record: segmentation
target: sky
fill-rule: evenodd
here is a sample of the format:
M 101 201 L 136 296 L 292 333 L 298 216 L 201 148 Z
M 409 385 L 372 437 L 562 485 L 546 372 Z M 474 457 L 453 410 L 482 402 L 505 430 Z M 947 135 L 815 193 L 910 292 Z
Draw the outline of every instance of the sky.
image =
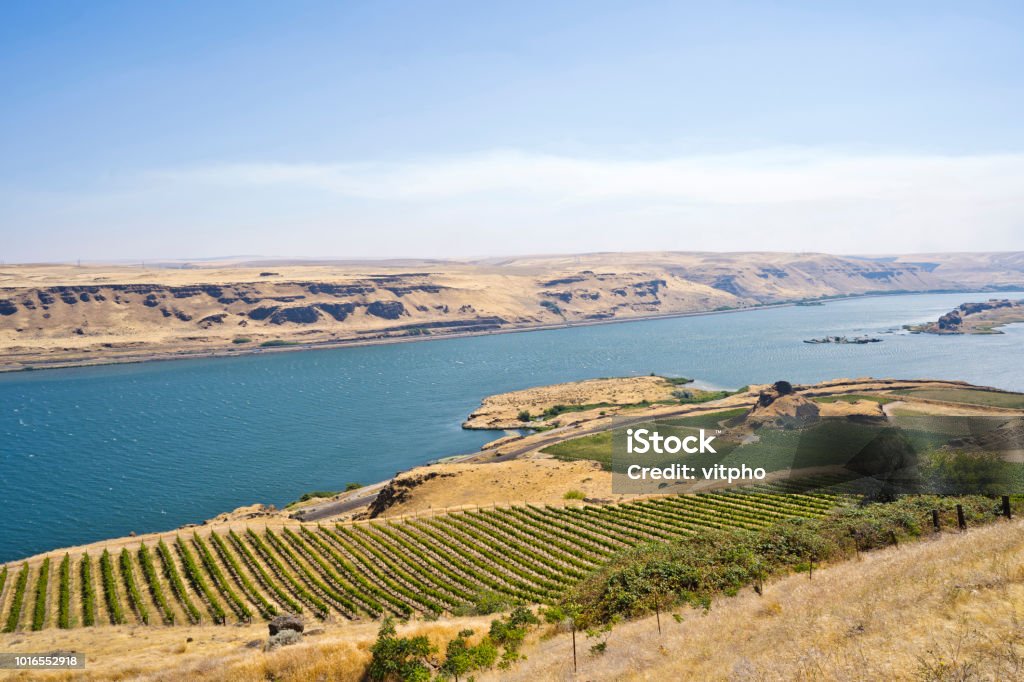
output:
M 537 253 L 666 250 L 774 250 L 863 254 L 1024 249 L 1024 5 L 1018 2 L 771 2 L 527 2 L 135 2 L 5 0 L 0 9 L 0 262 L 190 259 L 243 255 L 322 258 L 466 258 Z

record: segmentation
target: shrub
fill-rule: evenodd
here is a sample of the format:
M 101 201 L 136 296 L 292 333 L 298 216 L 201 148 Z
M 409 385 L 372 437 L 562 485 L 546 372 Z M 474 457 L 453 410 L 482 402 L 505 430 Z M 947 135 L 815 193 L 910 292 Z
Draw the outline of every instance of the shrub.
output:
M 301 495 L 298 502 L 305 502 L 313 499 L 328 498 L 339 493 L 336 491 L 311 491 Z
M 826 517 L 815 519 L 797 518 L 781 521 L 756 530 L 711 530 L 670 542 L 650 542 L 624 551 L 582 582 L 567 599 L 580 603 L 582 627 L 600 626 L 620 617 L 636 617 L 678 603 L 707 609 L 714 594 L 733 594 L 743 586 L 760 583 L 767 576 L 793 570 L 807 570 L 812 562 L 822 562 L 853 554 L 854 550 L 866 550 L 891 545 L 899 536 L 917 536 L 931 509 L 939 509 L 949 520 L 957 503 L 963 504 L 968 520 L 995 519 L 996 501 L 982 497 L 954 498 L 930 496 L 913 496 L 895 502 L 843 508 Z
M 574 489 L 566 492 L 563 497 L 563 499 L 568 500 L 581 500 L 585 499 L 585 495 L 582 491 Z
M 399 681 L 406 682 L 428 682 L 431 676 L 427 658 L 437 651 L 426 636 L 407 638 L 397 636 L 393 617 L 388 616 L 382 623 L 378 633 L 378 637 L 371 649 L 372 658 L 367 671 L 367 679 L 383 682 Z
M 349 492 L 364 487 L 362 483 L 356 482 L 350 482 L 345 485 L 344 492 Z
M 244 344 L 253 342 L 251 338 L 243 337 L 237 337 L 232 340 L 232 344 Z
M 490 639 L 496 644 L 505 648 L 499 667 L 506 670 L 518 657 L 520 648 L 530 626 L 538 625 L 540 621 L 534 613 L 524 606 L 518 606 L 505 618 L 492 621 L 489 632 Z
M 484 590 L 473 595 L 471 602 L 464 607 L 454 609 L 454 615 L 489 615 L 507 610 L 511 605 L 509 598 L 505 595 L 495 591 L 488 590 Z
M 469 646 L 467 638 L 473 635 L 473 630 L 466 629 L 459 632 L 456 638 L 449 641 L 447 645 L 445 662 L 439 667 L 439 675 L 443 678 L 453 677 L 456 681 L 463 675 L 472 671 L 491 668 L 497 660 L 498 654 L 498 648 L 489 637 L 485 637 L 481 642 L 474 646 Z
M 517 420 L 521 422 L 528 422 L 532 419 L 531 415 L 529 411 L 524 409 L 519 411 L 517 415 Z

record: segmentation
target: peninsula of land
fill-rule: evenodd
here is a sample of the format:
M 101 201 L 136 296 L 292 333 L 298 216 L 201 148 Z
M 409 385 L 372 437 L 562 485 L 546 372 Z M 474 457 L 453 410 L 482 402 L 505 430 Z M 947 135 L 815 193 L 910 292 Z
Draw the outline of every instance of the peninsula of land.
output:
M 1024 322 L 1024 300 L 992 299 L 982 302 L 964 303 L 948 313 L 944 314 L 936 321 L 918 325 L 907 325 L 906 329 L 914 333 L 947 334 L 999 334 L 1003 333 L 999 328 L 1005 325 Z

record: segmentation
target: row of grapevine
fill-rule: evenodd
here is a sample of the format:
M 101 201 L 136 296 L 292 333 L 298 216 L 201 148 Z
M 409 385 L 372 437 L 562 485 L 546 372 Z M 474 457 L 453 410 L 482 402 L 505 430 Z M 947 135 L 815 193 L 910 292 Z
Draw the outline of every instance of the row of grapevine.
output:
M 177 552 L 182 561 L 186 577 L 193 588 L 210 610 L 214 623 L 222 624 L 226 622 L 226 615 L 219 601 L 209 586 L 205 573 L 201 571 L 194 557 L 182 539 L 178 537 L 175 542 Z
M 126 621 L 123 609 L 117 589 L 113 563 L 111 559 L 109 551 L 105 549 L 102 554 L 100 560 L 101 579 L 103 587 L 105 602 L 110 620 L 112 624 L 122 624 Z
M 243 569 L 237 558 L 231 551 L 223 539 L 216 532 L 211 532 L 210 538 L 219 556 L 223 560 L 235 581 L 240 585 L 247 598 L 259 611 L 261 616 L 266 619 L 273 618 L 279 611 L 264 597 L 252 582 L 249 576 Z
M 157 553 L 161 560 L 165 576 L 178 603 L 183 608 L 190 623 L 196 624 L 201 621 L 201 615 L 188 593 L 180 573 L 177 568 L 170 549 L 164 541 L 160 540 L 157 546 Z
M 159 579 L 153 559 L 148 547 L 144 544 L 137 550 L 137 558 L 152 599 L 158 610 L 164 623 L 172 625 L 175 621 L 175 617 Z
M 149 624 L 149 617 L 148 608 L 144 602 L 135 577 L 132 565 L 131 555 L 127 548 L 122 548 L 119 559 L 122 579 L 128 596 L 129 606 L 137 616 L 142 623 Z
M 66 553 L 62 560 L 59 570 L 60 582 L 58 624 L 60 628 L 67 629 L 71 627 L 71 558 L 69 553 Z
M 440 613 L 458 611 L 486 592 L 527 603 L 550 603 L 617 552 L 645 541 L 673 539 L 715 528 L 754 529 L 793 516 L 820 516 L 845 500 L 841 493 L 812 494 L 799 490 L 780 496 L 774 483 L 745 491 L 658 497 L 613 505 L 541 506 L 530 505 L 456 512 L 430 517 L 333 526 L 287 525 L 279 528 L 214 531 L 121 550 L 117 558 L 104 549 L 98 561 L 102 602 L 98 600 L 93 560 L 85 553 L 77 562 L 67 553 L 60 562 L 56 625 L 65 629 L 75 624 L 74 594 L 78 594 L 78 623 L 86 627 L 98 622 L 101 605 L 108 622 L 150 624 L 250 622 L 254 616 L 269 619 L 282 612 L 307 612 L 318 618 L 376 618 L 383 614 Z M 35 568 L 23 564 L 4 596 L 9 567 L 0 571 L 0 608 L 7 602 L 5 631 L 16 631 L 21 624 L 30 576 L 35 586 L 31 627 L 38 630 L 49 624 L 47 616 L 51 561 L 46 559 Z
M 32 630 L 37 631 L 42 629 L 46 621 L 47 591 L 49 582 L 50 564 L 50 558 L 45 558 L 41 565 L 36 584 L 36 595 L 32 623 Z
M 82 624 L 86 626 L 91 626 L 95 624 L 96 620 L 96 596 L 95 589 L 92 578 L 92 561 L 87 553 L 83 555 L 80 564 L 80 574 L 82 594 Z
M 6 622 L 2 632 L 13 632 L 17 629 L 20 618 L 29 576 L 29 565 L 25 562 L 19 572 L 14 584 L 14 592 L 12 601 L 10 605 Z

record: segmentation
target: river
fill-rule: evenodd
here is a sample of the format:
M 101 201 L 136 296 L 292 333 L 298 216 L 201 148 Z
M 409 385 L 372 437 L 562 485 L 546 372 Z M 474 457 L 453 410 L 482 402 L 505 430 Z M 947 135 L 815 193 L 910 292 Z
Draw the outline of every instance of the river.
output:
M 0 562 L 59 547 L 123 535 L 169 529 L 253 502 L 283 504 L 310 490 L 338 490 L 349 482 L 370 483 L 434 458 L 476 450 L 495 433 L 462 431 L 459 423 L 489 394 L 531 386 L 587 378 L 655 373 L 696 378 L 708 385 L 728 388 L 783 379 L 801 382 L 856 376 L 959 379 L 1024 392 L 1024 324 L 1008 327 L 1005 334 L 988 336 L 939 336 L 890 333 L 905 324 L 932 320 L 962 302 L 986 298 L 984 294 L 924 294 L 851 299 L 824 304 L 378 346 L 17 373 L 0 376 Z M 885 342 L 865 345 L 813 345 L 801 343 L 812 336 L 878 334 Z

